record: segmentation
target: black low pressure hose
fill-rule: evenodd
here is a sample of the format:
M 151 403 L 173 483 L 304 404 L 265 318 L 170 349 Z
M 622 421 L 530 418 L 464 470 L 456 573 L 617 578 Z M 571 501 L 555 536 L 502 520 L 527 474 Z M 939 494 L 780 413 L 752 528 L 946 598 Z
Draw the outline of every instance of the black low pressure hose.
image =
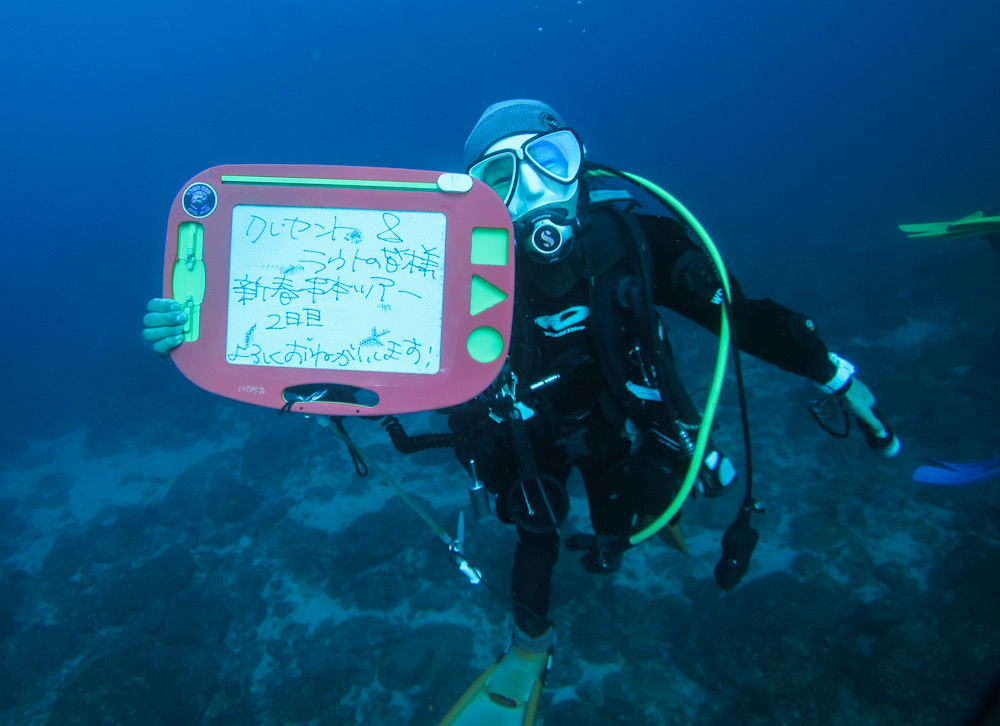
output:
M 736 519 L 725 531 L 722 541 L 722 555 L 714 570 L 716 582 L 722 589 L 729 591 L 739 584 L 749 568 L 751 558 L 759 539 L 759 534 L 751 525 L 752 513 L 763 513 L 763 508 L 753 497 L 753 467 L 748 408 L 736 326 L 732 325 L 730 330 L 734 367 L 736 376 L 743 433 L 746 474 L 745 495 Z M 729 301 L 723 300 L 727 316 L 732 320 L 733 316 L 729 308 Z
M 461 437 L 451 433 L 408 435 L 403 426 L 396 417 L 390 415 L 383 419 L 382 424 L 397 450 L 405 454 L 411 454 L 426 450 L 454 448 L 460 442 Z

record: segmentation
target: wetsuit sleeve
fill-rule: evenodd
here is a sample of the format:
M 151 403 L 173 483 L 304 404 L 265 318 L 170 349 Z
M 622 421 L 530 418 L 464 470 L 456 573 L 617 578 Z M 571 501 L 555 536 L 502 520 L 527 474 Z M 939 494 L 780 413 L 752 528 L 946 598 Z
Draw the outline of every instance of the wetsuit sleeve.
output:
M 746 297 L 737 279 L 730 273 L 729 280 L 732 299 L 732 311 L 741 350 L 790 372 L 824 383 L 834 375 L 836 368 L 829 360 L 827 347 L 819 337 L 813 320 L 768 298 L 752 299 Z M 714 266 L 706 253 L 691 241 L 682 225 L 674 220 L 662 217 L 643 216 L 639 218 L 653 258 L 656 287 L 656 303 L 675 311 L 718 335 L 720 324 L 720 307 L 710 301 L 718 288 L 718 277 Z

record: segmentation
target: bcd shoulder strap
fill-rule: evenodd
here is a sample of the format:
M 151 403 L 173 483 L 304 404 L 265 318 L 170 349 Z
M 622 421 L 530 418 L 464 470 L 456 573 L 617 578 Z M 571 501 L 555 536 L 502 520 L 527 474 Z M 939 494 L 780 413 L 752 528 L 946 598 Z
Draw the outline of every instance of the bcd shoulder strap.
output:
M 620 285 L 628 278 L 636 279 L 642 284 L 653 284 L 644 270 L 643 256 L 648 257 L 644 235 L 636 222 L 627 211 L 628 197 L 608 197 L 596 201 L 594 193 L 588 200 L 585 217 L 581 220 L 584 263 L 589 280 L 592 329 L 600 366 L 614 394 L 616 408 L 621 409 L 613 418 L 636 417 L 643 408 L 641 401 L 628 392 L 627 384 L 634 378 L 638 339 L 634 324 L 618 296 Z M 654 290 L 646 288 L 652 295 Z
M 651 416 L 694 423 L 700 418 L 674 368 L 672 353 L 654 304 L 656 292 L 651 256 L 645 235 L 631 210 L 634 202 L 626 189 L 603 188 L 590 190 L 584 224 L 584 259 L 590 281 L 590 301 L 593 317 L 592 329 L 602 369 L 625 415 L 639 420 Z M 636 374 L 643 375 L 644 368 L 650 380 L 645 383 L 666 392 L 659 403 L 635 396 Z M 629 301 L 622 298 L 628 284 L 636 286 L 638 293 L 631 302 L 639 310 L 629 309 Z

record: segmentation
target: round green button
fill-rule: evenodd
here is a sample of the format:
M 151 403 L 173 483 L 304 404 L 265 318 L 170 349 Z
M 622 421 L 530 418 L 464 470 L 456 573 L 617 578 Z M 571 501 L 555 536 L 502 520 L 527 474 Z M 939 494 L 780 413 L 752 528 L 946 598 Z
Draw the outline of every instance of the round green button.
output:
M 495 361 L 503 353 L 504 339 L 499 331 L 489 326 L 482 326 L 471 331 L 467 343 L 467 349 L 471 357 L 479 363 L 489 363 Z

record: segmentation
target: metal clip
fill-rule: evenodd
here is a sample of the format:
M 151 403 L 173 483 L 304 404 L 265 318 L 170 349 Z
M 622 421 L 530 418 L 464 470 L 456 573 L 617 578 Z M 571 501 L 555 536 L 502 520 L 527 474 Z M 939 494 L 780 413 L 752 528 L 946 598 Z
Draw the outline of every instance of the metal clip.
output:
M 328 393 L 328 389 L 323 388 L 307 395 L 292 393 L 284 393 L 286 403 L 278 412 L 279 415 L 291 412 L 292 406 L 296 403 L 308 403 L 320 400 Z M 310 418 L 310 414 L 303 414 L 303 417 L 307 419 Z
M 464 555 L 463 551 L 464 531 L 464 514 L 460 510 L 459 515 L 457 535 L 448 545 L 449 552 L 452 560 L 459 568 L 462 573 L 467 577 L 472 585 L 479 585 L 482 581 L 482 577 L 481 572 L 470 564 Z

